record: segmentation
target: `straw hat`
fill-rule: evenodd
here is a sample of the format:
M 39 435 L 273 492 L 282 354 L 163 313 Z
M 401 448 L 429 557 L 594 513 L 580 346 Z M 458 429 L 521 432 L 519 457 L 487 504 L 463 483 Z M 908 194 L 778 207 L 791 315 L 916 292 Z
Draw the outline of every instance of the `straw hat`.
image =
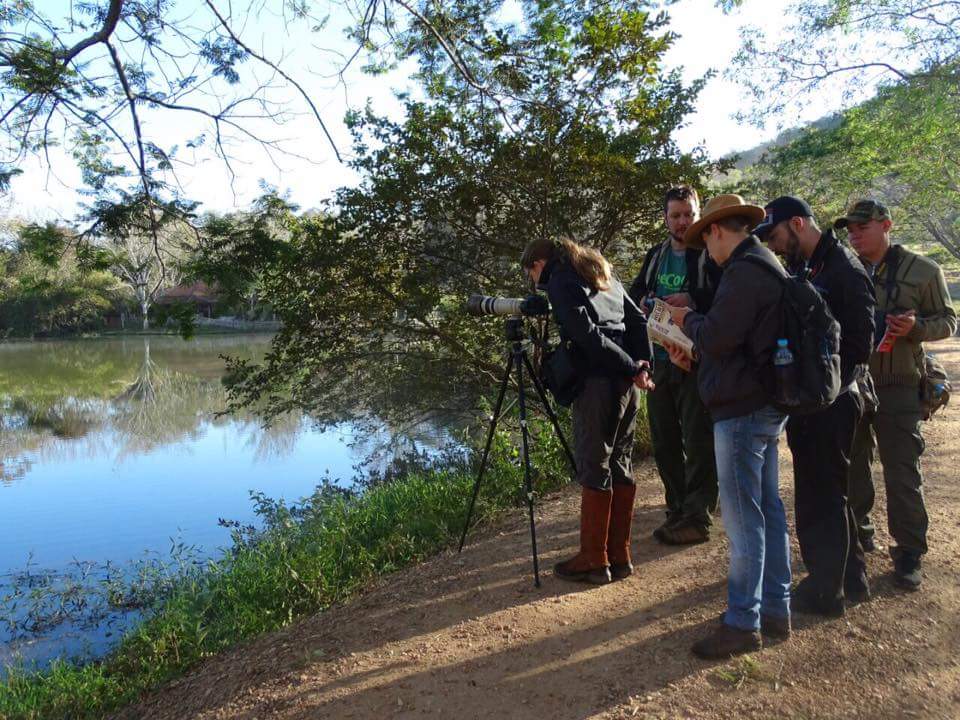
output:
M 700 220 L 689 227 L 684 236 L 684 241 L 687 247 L 702 250 L 705 246 L 701 237 L 702 232 L 711 224 L 732 216 L 743 216 L 750 219 L 752 227 L 760 223 L 765 217 L 765 210 L 758 206 L 746 203 L 740 195 L 732 194 L 722 194 L 712 198 L 704 206 Z

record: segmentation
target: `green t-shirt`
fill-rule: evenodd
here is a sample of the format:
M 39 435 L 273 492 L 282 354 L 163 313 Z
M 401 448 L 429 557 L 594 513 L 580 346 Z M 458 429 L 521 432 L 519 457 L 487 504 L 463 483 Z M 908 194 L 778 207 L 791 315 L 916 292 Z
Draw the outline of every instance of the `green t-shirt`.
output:
M 687 267 L 686 262 L 686 254 L 684 250 L 676 251 L 671 248 L 669 252 L 665 252 L 660 259 L 660 266 L 656 275 L 655 292 L 656 297 L 660 298 L 683 291 L 686 284 Z
M 655 296 L 659 298 L 685 291 L 687 275 L 686 254 L 685 250 L 677 251 L 672 248 L 662 254 L 655 278 Z M 654 345 L 655 358 L 664 359 L 668 357 L 666 350 L 659 345 Z

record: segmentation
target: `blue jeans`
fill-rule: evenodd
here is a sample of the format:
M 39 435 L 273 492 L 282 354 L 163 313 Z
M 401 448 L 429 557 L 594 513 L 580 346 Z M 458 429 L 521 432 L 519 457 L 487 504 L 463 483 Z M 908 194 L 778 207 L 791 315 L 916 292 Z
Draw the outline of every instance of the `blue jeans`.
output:
M 768 405 L 752 414 L 715 422 L 714 435 L 722 519 L 730 544 L 730 561 L 728 579 L 728 607 L 724 620 L 727 625 L 746 630 L 757 630 L 760 626 L 760 614 L 777 617 L 789 617 L 789 598 L 791 578 L 788 535 L 784 507 L 779 495 L 777 450 L 779 438 L 787 417 Z

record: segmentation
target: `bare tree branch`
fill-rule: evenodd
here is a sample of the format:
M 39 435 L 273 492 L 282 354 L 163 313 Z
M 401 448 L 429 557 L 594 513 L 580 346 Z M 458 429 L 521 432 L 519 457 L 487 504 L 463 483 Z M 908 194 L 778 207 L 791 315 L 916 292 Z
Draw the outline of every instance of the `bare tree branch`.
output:
M 313 101 L 301 85 L 278 66 L 246 45 L 234 32 L 232 28 L 220 13 L 211 0 L 205 0 L 207 5 L 217 18 L 221 25 L 236 44 L 251 56 L 270 67 L 297 89 L 300 94 L 311 109 L 316 119 L 324 133 L 338 161 L 343 161 L 338 149 Z

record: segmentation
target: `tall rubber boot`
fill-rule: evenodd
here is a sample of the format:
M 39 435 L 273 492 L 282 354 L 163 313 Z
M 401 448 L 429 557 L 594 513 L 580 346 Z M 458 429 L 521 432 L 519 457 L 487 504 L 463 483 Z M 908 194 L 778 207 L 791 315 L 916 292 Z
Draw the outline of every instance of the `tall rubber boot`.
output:
M 611 514 L 607 544 L 607 550 L 611 574 L 614 579 L 622 579 L 630 576 L 633 572 L 630 546 L 634 504 L 636 493 L 636 485 L 614 484 L 612 494 Z
M 572 558 L 556 564 L 554 570 L 555 576 L 570 581 L 603 584 L 611 582 L 606 546 L 610 523 L 612 492 L 583 487 L 581 495 L 580 552 Z

